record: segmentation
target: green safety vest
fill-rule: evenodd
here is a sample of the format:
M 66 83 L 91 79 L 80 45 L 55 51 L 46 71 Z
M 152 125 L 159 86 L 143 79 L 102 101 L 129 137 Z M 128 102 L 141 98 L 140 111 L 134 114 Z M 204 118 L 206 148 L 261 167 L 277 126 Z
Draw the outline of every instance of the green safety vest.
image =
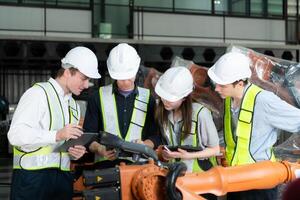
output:
M 236 140 L 233 134 L 231 124 L 231 98 L 229 97 L 225 98 L 224 127 L 224 136 L 226 148 L 225 150 L 226 154 L 226 159 L 229 165 L 232 166 L 247 164 L 254 163 L 256 162 L 250 151 L 251 133 L 252 135 L 253 117 L 254 109 L 256 97 L 262 90 L 261 88 L 253 84 L 251 84 L 248 88 L 244 95 L 244 97 L 242 101 L 238 119 L 236 130 Z M 272 155 L 270 160 L 274 161 L 276 160 L 272 149 L 270 149 Z
M 36 170 L 48 168 L 58 168 L 64 171 L 70 171 L 70 158 L 67 152 L 58 152 L 56 149 L 65 141 L 63 141 L 43 147 L 41 147 L 35 150 L 30 152 L 26 152 L 22 151 L 19 147 L 15 146 L 13 151 L 14 153 L 13 164 L 13 168 L 17 169 Z M 56 90 L 53 85 L 49 82 L 42 83 L 37 83 L 32 87 L 41 87 L 45 93 L 47 100 L 49 111 L 50 116 L 49 131 L 55 131 L 60 129 L 65 126 L 65 117 L 63 111 L 62 105 Z M 72 97 L 69 101 L 69 124 L 78 124 L 79 120 L 79 108 L 77 104 Z
M 195 147 L 199 147 L 200 138 L 198 138 L 197 130 L 198 124 L 198 117 L 201 111 L 204 106 L 198 103 L 193 103 L 192 106 L 192 117 L 191 134 L 188 135 L 185 139 L 181 139 L 179 145 L 176 140 L 172 139 L 176 137 L 174 132 L 170 124 L 166 127 L 164 129 L 165 138 L 166 138 L 168 144 L 174 146 L 183 145 L 187 145 Z M 199 166 L 197 157 L 196 159 L 188 160 L 180 160 L 186 164 L 188 171 L 197 172 L 205 171 Z M 216 157 L 214 156 L 209 158 L 209 160 L 213 166 L 217 166 Z
M 134 106 L 128 130 L 126 134 L 125 140 L 130 142 L 131 140 L 141 139 L 142 133 L 146 118 L 148 106 L 150 98 L 150 92 L 148 89 L 137 87 L 138 91 L 138 95 L 136 97 L 134 102 Z M 100 86 L 99 91 L 100 100 L 102 115 L 104 131 L 108 132 L 122 138 L 119 126 L 117 109 L 115 97 L 114 93 L 112 92 L 113 88 L 111 84 L 107 86 L 101 87 Z M 106 159 L 97 155 L 95 157 L 95 162 L 106 160 Z

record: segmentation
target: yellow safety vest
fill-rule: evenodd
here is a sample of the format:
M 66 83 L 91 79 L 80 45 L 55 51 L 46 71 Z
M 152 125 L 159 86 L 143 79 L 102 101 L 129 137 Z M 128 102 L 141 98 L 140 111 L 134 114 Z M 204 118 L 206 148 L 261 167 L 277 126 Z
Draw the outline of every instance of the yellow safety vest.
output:
M 236 130 L 236 140 L 232 132 L 231 121 L 231 98 L 227 97 L 225 100 L 225 104 L 224 109 L 225 109 L 224 116 L 224 136 L 226 148 L 225 150 L 226 154 L 226 159 L 229 165 L 232 166 L 247 164 L 254 163 L 256 162 L 250 151 L 251 133 L 252 135 L 253 117 L 254 109 L 256 97 L 262 90 L 261 88 L 253 84 L 251 84 L 247 89 L 245 93 L 242 101 L 238 119 Z M 272 152 L 271 161 L 275 161 L 276 160 L 272 149 L 269 150 Z
M 199 147 L 200 138 L 198 138 L 197 130 L 198 124 L 198 117 L 203 107 L 204 106 L 198 103 L 193 103 L 192 106 L 193 110 L 192 111 L 192 117 L 191 134 L 188 135 L 185 139 L 181 139 L 179 144 L 172 138 L 176 137 L 174 132 L 170 124 L 166 127 L 165 126 L 164 131 L 165 137 L 169 145 L 175 146 L 182 145 L 189 145 L 195 147 Z M 204 170 L 199 166 L 197 157 L 196 159 L 188 160 L 180 160 L 186 164 L 188 171 L 196 172 L 200 172 Z M 210 157 L 209 160 L 213 166 L 217 165 L 216 158 L 214 157 Z
M 138 95 L 136 97 L 134 102 L 134 106 L 128 130 L 126 134 L 125 140 L 130 142 L 131 140 L 141 139 L 142 133 L 145 123 L 150 96 L 150 92 L 149 89 L 142 88 L 137 86 L 138 91 Z M 117 109 L 115 97 L 114 93 L 112 92 L 113 88 L 111 84 L 107 86 L 101 87 L 100 86 L 99 91 L 100 100 L 102 115 L 104 131 L 108 132 L 122 138 L 120 131 L 118 119 Z M 95 162 L 106 160 L 106 159 L 97 155 L 95 157 Z
M 26 152 L 22 151 L 19 147 L 15 146 L 14 151 L 13 168 L 17 169 L 36 170 L 48 168 L 58 168 L 64 171 L 70 171 L 70 158 L 67 152 L 57 152 L 56 149 L 64 142 L 62 141 L 55 144 L 42 147 L 30 152 Z M 65 126 L 65 118 L 60 100 L 56 90 L 53 85 L 49 82 L 42 83 L 37 83 L 32 87 L 41 87 L 44 91 L 47 98 L 47 103 L 49 108 L 50 120 L 49 131 L 55 131 L 60 129 Z M 79 107 L 72 97 L 69 101 L 69 124 L 78 124 L 79 120 Z

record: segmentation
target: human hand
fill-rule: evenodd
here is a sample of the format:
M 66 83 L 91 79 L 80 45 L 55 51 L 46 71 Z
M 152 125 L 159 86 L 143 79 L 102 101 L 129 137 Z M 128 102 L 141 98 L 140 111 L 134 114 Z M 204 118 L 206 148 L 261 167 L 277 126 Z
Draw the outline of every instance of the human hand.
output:
M 218 165 L 220 165 L 224 167 L 228 167 L 229 166 L 227 161 L 226 158 L 226 152 L 224 147 L 220 147 L 220 151 L 218 155 L 216 155 L 216 157 Z
M 162 154 L 163 154 L 164 149 L 164 145 L 159 145 L 157 149 L 155 151 L 158 156 L 159 160 L 163 162 L 168 162 L 168 160 L 164 158 Z
M 174 152 L 170 150 L 167 146 L 163 146 L 162 155 L 163 159 L 165 160 L 169 160 L 175 158 L 177 157 L 174 157 Z
M 136 139 L 131 141 L 134 143 L 143 144 L 145 143 L 140 139 Z
M 97 151 L 95 153 L 109 160 L 115 160 L 116 158 L 116 151 L 115 149 L 109 150 L 107 150 L 105 146 L 101 145 L 97 148 Z
M 111 150 L 105 151 L 104 156 L 103 154 L 104 158 L 105 158 L 112 161 L 113 159 L 114 161 L 117 157 L 116 156 L 116 150 L 115 149 Z
M 179 156 L 176 158 L 180 158 L 186 160 L 193 159 L 192 155 L 193 154 L 183 149 L 179 148 L 178 148 L 175 156 Z
M 76 139 L 82 135 L 83 133 L 82 128 L 78 125 L 71 124 L 67 124 L 65 127 L 57 131 L 56 136 L 56 141 L 67 140 L 72 139 Z
M 70 147 L 68 150 L 68 153 L 76 160 L 77 160 L 82 157 L 85 153 L 86 152 L 86 148 L 84 146 L 80 145 L 75 145 L 74 147 Z
M 176 158 L 187 159 L 191 159 L 191 153 L 190 153 L 185 150 L 178 148 L 177 151 L 171 151 L 165 148 L 164 149 L 162 153 L 163 158 L 168 160 Z

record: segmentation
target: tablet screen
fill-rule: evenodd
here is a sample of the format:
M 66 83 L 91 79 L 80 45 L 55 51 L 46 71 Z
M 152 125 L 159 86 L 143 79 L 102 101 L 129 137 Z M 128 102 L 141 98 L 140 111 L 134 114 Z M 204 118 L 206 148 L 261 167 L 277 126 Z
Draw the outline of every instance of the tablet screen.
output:
M 63 152 L 67 152 L 70 147 L 74 147 L 76 145 L 82 145 L 84 146 L 92 142 L 92 141 L 96 141 L 98 137 L 98 133 L 94 133 L 86 132 L 85 133 L 80 136 L 80 137 L 76 139 L 72 139 L 65 141 L 62 145 L 58 147 L 59 151 Z

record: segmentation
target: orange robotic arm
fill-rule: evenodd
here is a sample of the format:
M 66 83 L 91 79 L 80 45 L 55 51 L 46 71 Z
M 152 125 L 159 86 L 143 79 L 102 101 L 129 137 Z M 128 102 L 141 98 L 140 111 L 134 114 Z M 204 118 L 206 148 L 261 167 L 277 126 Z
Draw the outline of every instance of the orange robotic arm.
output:
M 169 164 L 160 162 L 156 153 L 151 149 L 145 145 L 126 142 L 116 136 L 103 132 L 99 141 L 103 144 L 110 144 L 129 152 L 139 153 L 151 159 L 148 163 L 140 162 L 130 165 L 122 163 L 117 167 L 83 172 L 83 183 L 91 188 L 82 192 L 86 200 L 93 199 L 108 199 L 147 200 L 161 200 L 165 199 L 178 200 L 199 200 L 204 199 L 199 195 L 207 193 L 211 193 L 218 196 L 226 194 L 228 192 L 242 191 L 254 189 L 265 189 L 272 188 L 279 184 L 291 181 L 300 176 L 300 164 L 298 163 L 264 161 L 252 164 L 232 167 L 225 167 L 217 166 L 205 172 L 197 173 L 185 173 L 186 169 L 186 165 L 180 162 Z
M 241 191 L 255 189 L 265 189 L 274 187 L 279 184 L 291 181 L 296 178 L 296 171 L 300 169 L 300 164 L 285 162 L 276 162 L 264 161 L 253 164 L 233 167 L 215 167 L 206 172 L 196 173 L 188 173 L 178 178 L 176 182 L 176 188 L 172 190 L 181 192 L 182 200 L 205 199 L 198 195 L 206 193 L 211 193 L 219 196 L 227 193 L 228 192 Z M 119 167 L 120 171 L 121 187 L 121 196 L 130 200 L 138 199 L 143 200 L 152 200 L 165 199 L 169 192 L 166 186 L 169 171 L 162 167 L 156 166 L 152 161 L 148 164 L 139 166 L 135 165 L 122 165 Z
M 296 178 L 296 170 L 300 170 L 300 165 L 287 162 L 278 162 L 265 161 L 252 164 L 233 167 L 215 167 L 208 171 L 203 173 L 189 174 L 183 177 L 178 178 L 176 186 L 179 188 L 185 198 L 185 190 L 190 192 L 194 192 L 195 194 L 212 193 L 219 196 L 227 193 L 228 192 L 242 191 L 254 189 L 263 189 L 272 188 L 282 183 L 291 181 Z

